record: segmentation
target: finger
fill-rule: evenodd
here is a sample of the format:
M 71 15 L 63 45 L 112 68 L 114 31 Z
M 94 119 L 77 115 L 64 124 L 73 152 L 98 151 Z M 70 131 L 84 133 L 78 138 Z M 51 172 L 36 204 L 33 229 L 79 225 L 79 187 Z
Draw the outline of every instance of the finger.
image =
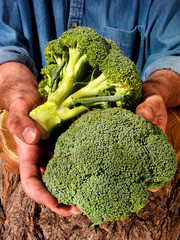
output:
M 136 111 L 137 114 L 142 116 L 148 120 L 149 122 L 153 122 L 157 114 L 158 113 L 162 110 L 160 109 L 165 107 L 162 99 L 159 95 L 154 95 L 149 97 L 144 101 L 144 102 L 137 106 Z M 163 104 L 163 107 L 162 106 Z
M 23 141 L 29 144 L 33 144 L 37 143 L 40 139 L 40 134 L 33 121 L 28 117 L 21 112 L 16 112 L 18 113 L 12 112 L 14 113 L 10 113 L 7 122 L 7 127 L 11 133 Z
M 53 211 L 63 216 L 69 216 L 73 214 L 78 214 L 83 213 L 75 206 L 67 206 L 62 204 L 58 206 L 58 202 L 57 199 L 52 196 L 46 189 L 44 185 L 41 180 L 41 176 L 39 168 L 39 160 L 41 156 L 41 153 L 38 145 L 30 145 L 23 142 L 15 136 L 15 140 L 17 144 L 17 150 L 19 157 L 20 169 L 21 183 L 22 187 L 25 192 L 31 199 L 40 204 L 44 205 Z
M 151 192 L 156 192 L 160 190 L 162 188 L 157 188 L 159 189 L 147 189 Z
M 58 202 L 45 188 L 42 182 L 36 176 L 32 177 L 32 176 L 28 178 L 27 177 L 23 177 L 21 181 L 22 187 L 23 189 L 30 198 L 36 202 L 45 206 L 58 214 L 62 216 L 67 216 L 81 214 L 82 212 L 75 206 L 71 206 L 60 204 L 58 204 Z
M 7 122 L 7 127 L 12 134 L 19 138 L 23 141 L 29 144 L 33 144 L 37 143 L 40 139 L 40 133 L 35 124 L 28 116 L 29 112 L 33 107 L 33 102 L 37 100 L 35 98 L 39 99 L 38 98 L 38 97 L 35 93 L 35 96 L 31 95 L 31 99 L 28 100 L 28 101 L 22 98 L 19 98 L 11 105 Z
M 147 98 L 144 102 L 137 106 L 136 110 L 136 114 L 143 116 L 143 117 L 149 121 L 149 122 L 154 123 L 157 125 L 165 132 L 167 123 L 167 113 L 165 105 L 163 100 L 161 96 L 157 95 L 153 95 L 153 96 Z
M 54 212 L 55 212 L 60 215 L 65 217 L 68 216 L 74 215 L 78 215 L 82 214 L 82 211 L 77 208 L 76 205 L 71 205 L 73 206 L 68 205 L 60 204 L 54 209 L 55 208 L 49 208 Z

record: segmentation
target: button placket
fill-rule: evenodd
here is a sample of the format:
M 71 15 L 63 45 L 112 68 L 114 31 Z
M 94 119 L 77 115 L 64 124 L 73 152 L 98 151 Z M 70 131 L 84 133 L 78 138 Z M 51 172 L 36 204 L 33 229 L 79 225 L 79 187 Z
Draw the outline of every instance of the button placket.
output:
M 83 17 L 84 9 L 85 0 L 71 0 L 70 10 L 68 24 L 68 29 L 78 27 L 76 26 L 80 26 L 82 25 L 82 21 Z

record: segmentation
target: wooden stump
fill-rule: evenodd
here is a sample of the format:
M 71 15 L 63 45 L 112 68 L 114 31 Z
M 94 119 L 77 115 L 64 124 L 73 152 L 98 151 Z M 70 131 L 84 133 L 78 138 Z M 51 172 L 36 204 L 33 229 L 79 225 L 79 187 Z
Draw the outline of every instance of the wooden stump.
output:
M 180 218 L 179 214 L 180 200 L 180 194 L 179 165 L 173 178 L 167 186 L 155 193 L 149 192 L 149 196 L 145 206 L 139 213 L 133 213 L 131 217 L 123 220 L 112 222 L 108 222 L 88 229 L 89 219 L 85 216 L 81 215 L 68 217 L 63 217 L 59 216 L 43 206 L 36 203 L 26 196 L 21 187 L 19 176 L 20 175 L 7 172 L 7 163 L 4 169 L 4 163 L 0 158 L 0 240 L 74 240 L 161 240 L 176 240 L 180 239 Z M 180 162 L 180 109 L 174 109 L 169 111 L 169 118 L 167 132 L 170 141 L 173 145 L 177 153 L 177 157 Z M 4 156 L 1 153 L 1 158 Z

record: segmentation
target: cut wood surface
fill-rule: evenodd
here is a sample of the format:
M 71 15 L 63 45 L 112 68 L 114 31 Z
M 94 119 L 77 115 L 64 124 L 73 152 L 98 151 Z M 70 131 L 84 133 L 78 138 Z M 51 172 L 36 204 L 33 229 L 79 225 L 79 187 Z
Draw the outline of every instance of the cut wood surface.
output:
M 6 123 L 8 116 L 8 112 L 4 110 L 0 110 L 0 157 L 5 161 L 6 165 L 7 166 L 5 166 L 7 170 L 15 174 L 19 173 L 18 172 L 18 158 L 16 149 L 16 145 L 14 141 L 14 139 L 12 135 L 8 130 L 6 127 Z
M 12 142 L 9 144 L 6 133 L 5 136 L 8 153 L 4 149 L 4 142 L 0 141 L 1 156 L 0 161 L 0 240 L 66 240 L 152 240 L 176 240 L 180 239 L 180 217 L 179 213 L 180 205 L 180 193 L 179 164 L 173 178 L 167 186 L 154 193 L 150 192 L 145 207 L 138 213 L 134 213 L 129 218 L 113 222 L 108 222 L 88 229 L 89 219 L 85 216 L 81 215 L 68 217 L 61 217 L 51 211 L 44 206 L 38 204 L 31 200 L 22 190 L 19 174 L 10 173 L 7 169 L 8 163 L 16 153 L 16 151 L 12 136 L 8 135 Z M 180 161 L 180 109 L 174 109 L 169 111 L 168 120 L 167 133 L 169 140 L 174 147 L 177 153 L 177 160 Z M 13 160 L 17 164 L 18 158 Z M 12 156 L 10 155 L 11 151 L 13 152 Z M 6 161 L 3 160 L 5 155 Z

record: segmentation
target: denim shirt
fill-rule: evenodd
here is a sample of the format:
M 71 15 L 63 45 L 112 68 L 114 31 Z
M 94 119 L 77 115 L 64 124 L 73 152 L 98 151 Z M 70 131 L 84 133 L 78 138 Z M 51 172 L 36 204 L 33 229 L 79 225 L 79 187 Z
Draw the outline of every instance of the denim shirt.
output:
M 26 64 L 36 75 L 45 64 L 44 49 L 47 42 L 60 36 L 66 30 L 71 28 L 76 25 L 79 26 L 87 26 L 92 28 L 98 32 L 102 37 L 113 40 L 117 43 L 124 55 L 132 59 L 136 64 L 140 72 L 143 82 L 153 72 L 159 69 L 170 69 L 180 74 L 180 0 L 174 0 L 102 0 L 15 0 L 0 0 L 0 64 L 11 61 L 16 61 Z

